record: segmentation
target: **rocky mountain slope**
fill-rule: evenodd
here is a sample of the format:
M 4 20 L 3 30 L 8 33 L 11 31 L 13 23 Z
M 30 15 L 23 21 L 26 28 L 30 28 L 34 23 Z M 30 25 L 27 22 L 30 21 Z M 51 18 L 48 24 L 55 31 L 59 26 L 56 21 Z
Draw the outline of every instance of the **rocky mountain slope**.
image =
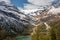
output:
M 30 22 L 30 17 L 27 15 L 19 11 L 19 9 L 12 4 L 6 4 L 6 2 L 2 1 L 0 2 L 0 33 L 2 30 L 4 30 L 4 32 L 6 32 L 6 34 L 4 34 L 9 36 L 14 36 L 14 35 L 22 34 L 25 35 L 26 34 L 26 32 L 28 32 L 30 28 L 32 28 L 32 26 Z M 2 36 L 0 35 L 0 36 Z M 27 31 L 28 30 L 28 31 Z M 2 33 L 1 33 L 2 34 Z M 3 36 L 4 36 L 4 35 Z M 0 38 L 1 38 L 1 37 Z
M 53 6 L 57 8 L 58 7 L 60 7 L 60 0 L 56 0 L 52 2 L 51 6 Z

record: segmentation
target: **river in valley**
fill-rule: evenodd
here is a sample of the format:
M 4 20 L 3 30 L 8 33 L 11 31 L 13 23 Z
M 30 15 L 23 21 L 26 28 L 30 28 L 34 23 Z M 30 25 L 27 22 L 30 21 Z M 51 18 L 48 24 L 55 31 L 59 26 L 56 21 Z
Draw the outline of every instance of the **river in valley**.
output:
M 31 40 L 31 37 L 29 36 L 20 36 L 22 37 L 17 37 L 16 40 Z

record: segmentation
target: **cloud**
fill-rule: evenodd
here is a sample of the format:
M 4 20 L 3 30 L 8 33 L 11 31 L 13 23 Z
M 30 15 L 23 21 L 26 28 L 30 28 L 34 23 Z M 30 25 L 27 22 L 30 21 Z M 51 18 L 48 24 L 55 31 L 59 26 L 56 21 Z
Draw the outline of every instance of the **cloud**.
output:
M 47 5 L 52 1 L 54 0 L 28 0 L 28 2 L 29 2 L 36 5 Z
M 25 4 L 24 7 L 26 9 L 36 9 L 41 7 L 39 6 L 50 5 L 52 1 L 55 1 L 53 0 L 28 0 L 29 3 L 32 3 L 30 4 Z

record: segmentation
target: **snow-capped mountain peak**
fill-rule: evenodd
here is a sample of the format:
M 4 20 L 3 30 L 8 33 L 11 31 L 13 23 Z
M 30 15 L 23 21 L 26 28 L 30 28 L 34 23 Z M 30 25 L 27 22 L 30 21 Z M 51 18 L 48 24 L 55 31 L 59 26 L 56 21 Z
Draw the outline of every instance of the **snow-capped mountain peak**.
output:
M 0 0 L 0 3 L 1 1 L 4 5 L 4 3 L 7 4 L 11 4 L 10 0 Z

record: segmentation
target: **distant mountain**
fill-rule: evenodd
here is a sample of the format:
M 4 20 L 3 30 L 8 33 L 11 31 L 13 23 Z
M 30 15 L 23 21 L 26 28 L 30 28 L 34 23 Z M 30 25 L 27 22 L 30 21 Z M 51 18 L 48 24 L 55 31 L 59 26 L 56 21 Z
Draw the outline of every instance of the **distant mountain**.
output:
M 57 8 L 58 7 L 60 7 L 60 0 L 56 0 L 54 1 L 53 1 L 51 5 Z
M 38 24 L 42 22 L 46 22 L 53 19 L 60 16 L 57 15 L 60 14 L 60 8 L 56 8 L 53 6 L 46 6 L 46 8 L 45 6 L 43 10 L 38 10 L 34 12 L 32 12 L 29 14 L 27 14 L 33 17 L 34 17 L 35 23 L 36 24 Z

